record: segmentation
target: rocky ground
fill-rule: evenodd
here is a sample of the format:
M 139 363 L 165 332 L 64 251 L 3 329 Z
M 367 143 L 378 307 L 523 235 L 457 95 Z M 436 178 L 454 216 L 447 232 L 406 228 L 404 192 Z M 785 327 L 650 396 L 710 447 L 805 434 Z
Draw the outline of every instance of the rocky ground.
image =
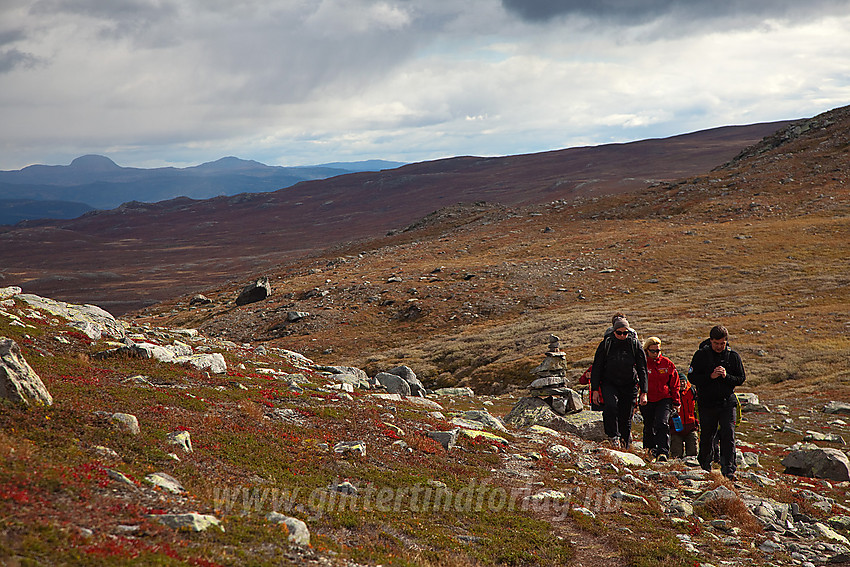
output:
M 739 431 L 740 467 L 736 483 L 698 468 L 693 459 L 649 463 L 637 444 L 628 453 L 609 449 L 590 439 L 564 432 L 559 420 L 538 416 L 540 423 L 517 428 L 504 420 L 524 394 L 478 395 L 466 388 L 426 390 L 409 369 L 390 368 L 379 378 L 354 367 L 318 364 L 293 351 L 213 339 L 191 330 L 116 322 L 106 312 L 53 302 L 7 289 L 3 292 L 0 333 L 21 347 L 3 352 L 4 367 L 23 375 L 27 389 L 10 388 L 12 371 L 3 374 L 6 398 L 23 390 L 22 400 L 4 400 L 0 444 L 0 555 L 6 564 L 188 564 L 203 565 L 286 564 L 733 565 L 810 565 L 850 563 L 850 476 L 845 446 L 850 406 L 827 402 L 828 391 L 811 398 L 791 397 L 776 389 L 748 397 Z M 796 452 L 831 454 L 829 464 L 787 475 L 781 461 Z M 586 410 L 566 417 L 598 422 L 598 415 Z M 599 438 L 590 427 L 583 435 Z

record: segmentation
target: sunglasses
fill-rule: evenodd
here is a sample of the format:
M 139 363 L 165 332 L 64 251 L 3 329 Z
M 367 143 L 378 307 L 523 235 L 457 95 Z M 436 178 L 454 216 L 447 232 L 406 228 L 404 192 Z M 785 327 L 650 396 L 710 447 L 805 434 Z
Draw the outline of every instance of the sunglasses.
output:
M 622 330 L 624 331 L 618 330 L 616 330 L 615 333 L 618 336 L 625 336 L 629 334 L 629 331 L 627 330 Z
M 647 348 L 648 352 L 654 353 L 658 353 L 662 350 L 659 348 L 655 349 L 648 349 Z

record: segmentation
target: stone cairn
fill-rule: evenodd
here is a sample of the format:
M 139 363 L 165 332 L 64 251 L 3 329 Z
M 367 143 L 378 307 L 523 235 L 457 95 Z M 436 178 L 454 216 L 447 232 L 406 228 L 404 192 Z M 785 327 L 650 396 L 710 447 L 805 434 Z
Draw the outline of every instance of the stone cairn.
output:
M 560 338 L 550 334 L 548 348 L 542 363 L 532 370 L 532 374 L 538 377 L 529 385 L 530 396 L 539 398 L 551 407 L 553 411 L 559 415 L 565 415 L 582 411 L 583 407 L 580 394 L 572 389 L 566 386 L 567 375 L 566 354 L 560 348 Z

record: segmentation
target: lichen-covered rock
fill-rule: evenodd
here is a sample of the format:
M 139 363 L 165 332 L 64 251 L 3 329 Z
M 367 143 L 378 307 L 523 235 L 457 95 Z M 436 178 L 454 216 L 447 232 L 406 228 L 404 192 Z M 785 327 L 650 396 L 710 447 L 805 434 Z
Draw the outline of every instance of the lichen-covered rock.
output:
M 506 432 L 507 430 L 503 423 L 498 417 L 494 416 L 485 410 L 469 410 L 462 414 L 463 419 L 478 422 L 487 427 L 501 431 Z
M 280 523 L 285 524 L 289 532 L 288 541 L 296 545 L 306 546 L 310 546 L 310 533 L 306 523 L 299 519 L 286 516 L 277 512 L 271 512 L 266 517 L 267 520 L 274 523 Z
M 145 477 L 146 481 L 161 489 L 165 490 L 174 494 L 181 494 L 185 493 L 185 489 L 178 480 L 164 472 L 151 473 Z
M 227 367 L 225 359 L 221 353 L 201 353 L 188 356 L 181 356 L 173 358 L 173 362 L 177 364 L 189 364 L 199 370 L 206 370 L 215 374 L 222 374 L 227 372 Z
M 125 337 L 125 329 L 123 323 L 115 319 L 110 313 L 95 305 L 76 305 L 38 296 L 33 294 L 20 294 L 16 296 L 34 308 L 42 310 L 52 315 L 66 319 L 69 325 L 79 330 L 95 341 L 105 335 L 117 339 Z
M 632 453 L 603 448 L 599 452 L 608 456 L 623 465 L 628 466 L 644 467 L 647 463 L 640 457 Z
M 180 531 L 202 532 L 214 526 L 224 531 L 224 528 L 219 520 L 214 516 L 201 514 L 195 512 L 180 514 L 158 514 L 150 515 L 149 517 L 157 520 L 167 526 Z
M 184 453 L 188 454 L 193 452 L 190 433 L 187 431 L 181 431 L 170 432 L 167 436 L 167 439 L 171 444 L 176 445 L 182 449 Z
M 601 412 L 594 412 L 584 411 L 564 416 L 558 415 L 543 399 L 535 397 L 526 397 L 520 399 L 505 418 L 505 422 L 518 428 L 526 428 L 536 425 L 555 430 L 564 433 L 570 433 L 588 440 L 601 441 L 606 438 L 602 422 Z
M 53 399 L 40 378 L 24 359 L 19 346 L 14 340 L 4 337 L 0 337 L 0 397 L 7 399 L 20 404 L 27 405 L 31 402 L 38 404 L 52 405 Z
M 137 417 L 131 414 L 121 413 L 113 413 L 109 420 L 113 427 L 120 431 L 134 435 L 140 434 L 140 428 Z

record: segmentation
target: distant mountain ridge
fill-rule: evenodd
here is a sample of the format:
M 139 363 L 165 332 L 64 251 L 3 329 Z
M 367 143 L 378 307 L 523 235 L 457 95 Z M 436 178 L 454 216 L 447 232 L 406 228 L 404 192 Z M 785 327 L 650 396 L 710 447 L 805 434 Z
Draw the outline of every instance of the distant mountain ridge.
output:
M 20 170 L 0 171 L 0 224 L 13 224 L 21 220 L 21 210 L 8 211 L 4 201 L 29 201 L 26 219 L 51 218 L 67 218 L 80 208 L 111 209 L 129 201 L 154 202 L 172 199 L 179 196 L 201 199 L 245 193 L 259 193 L 279 190 L 303 181 L 329 178 L 350 173 L 395 168 L 403 163 L 378 160 L 348 163 L 340 162 L 326 165 L 289 167 L 269 166 L 256 161 L 229 156 L 215 161 L 185 168 L 164 167 L 151 169 L 122 167 L 107 157 L 99 155 L 86 155 L 74 159 L 70 165 L 32 165 Z M 40 201 L 53 201 L 51 205 L 38 209 Z M 58 202 L 67 202 L 68 206 L 56 207 Z

